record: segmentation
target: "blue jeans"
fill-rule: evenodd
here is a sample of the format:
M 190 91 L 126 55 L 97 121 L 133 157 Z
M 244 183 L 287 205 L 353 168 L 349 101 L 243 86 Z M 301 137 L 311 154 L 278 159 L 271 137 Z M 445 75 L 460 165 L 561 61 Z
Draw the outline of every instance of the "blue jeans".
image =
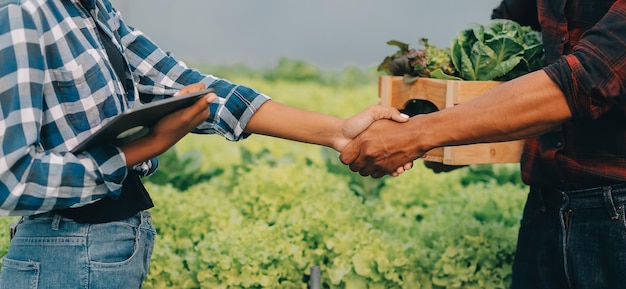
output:
M 513 270 L 512 289 L 567 289 L 622 288 L 626 287 L 626 222 L 625 218 L 626 184 L 617 186 L 565 192 L 535 188 L 531 188 L 522 218 Z
M 0 289 L 53 289 L 83 288 L 88 289 L 140 288 L 147 274 L 156 234 L 149 212 L 142 212 L 125 220 L 100 224 L 83 224 L 64 218 L 57 214 L 45 214 L 38 216 L 22 218 L 7 254 L 2 261 L 2 271 L 0 275 Z

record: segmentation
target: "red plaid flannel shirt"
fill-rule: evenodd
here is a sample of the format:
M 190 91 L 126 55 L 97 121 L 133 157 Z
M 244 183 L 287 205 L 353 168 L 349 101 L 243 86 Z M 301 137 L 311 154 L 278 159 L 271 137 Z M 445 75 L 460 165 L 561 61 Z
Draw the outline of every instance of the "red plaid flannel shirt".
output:
M 577 189 L 609 185 L 626 182 L 626 0 L 569 0 L 517 0 L 505 1 L 494 10 L 492 18 L 508 18 L 541 30 L 546 54 L 546 66 L 544 70 L 564 93 L 574 118 L 558 129 L 527 141 L 521 161 L 522 177 L 526 184 L 564 189 Z

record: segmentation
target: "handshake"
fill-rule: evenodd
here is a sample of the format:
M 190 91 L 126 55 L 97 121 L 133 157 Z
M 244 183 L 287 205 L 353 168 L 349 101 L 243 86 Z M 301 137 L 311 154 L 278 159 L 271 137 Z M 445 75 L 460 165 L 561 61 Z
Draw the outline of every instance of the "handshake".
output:
M 397 176 L 412 168 L 414 160 L 421 156 L 397 145 L 405 136 L 410 134 L 406 125 L 409 120 L 409 116 L 401 113 L 395 108 L 378 105 L 374 105 L 355 115 L 345 120 L 343 127 L 343 134 L 345 138 L 335 149 L 340 152 L 340 161 L 349 166 L 351 170 L 363 176 L 370 176 L 374 178 L 379 178 L 386 175 Z
M 246 133 L 258 134 L 307 143 L 330 147 L 340 152 L 340 160 L 352 170 L 363 176 L 370 176 L 374 178 L 379 178 L 386 175 L 397 176 L 412 168 L 414 160 L 420 157 L 431 148 L 424 144 L 427 138 L 415 138 L 414 133 L 423 130 L 422 125 L 418 120 L 421 116 L 411 118 L 394 108 L 380 105 L 373 105 L 347 119 L 343 119 L 328 115 L 314 112 L 293 107 L 268 99 L 253 112 L 248 120 L 241 123 Z M 177 122 L 188 113 L 187 118 L 191 120 L 181 129 L 174 128 L 169 130 L 185 133 L 189 132 L 192 128 L 212 119 L 220 119 L 219 115 L 209 118 L 206 111 L 208 101 L 213 106 L 218 106 L 209 110 L 218 113 L 224 111 L 223 106 L 227 101 L 220 96 L 210 93 L 205 101 L 200 101 L 195 112 L 183 112 L 179 115 L 171 118 L 170 125 Z M 181 94 L 194 92 L 204 89 L 204 84 L 199 83 L 185 87 L 181 90 Z
M 414 160 L 422 156 L 437 145 L 429 145 L 426 141 L 432 141 L 435 135 L 426 133 L 419 127 L 425 125 L 421 114 L 411 119 L 394 108 L 375 105 L 347 119 L 344 128 L 346 137 L 351 139 L 344 145 L 335 149 L 341 153 L 340 158 L 343 163 L 349 166 L 352 171 L 357 172 L 363 176 L 370 176 L 374 178 L 378 178 L 386 175 L 397 176 L 412 168 Z M 450 165 L 429 161 L 423 161 L 426 167 L 436 173 L 448 172 L 465 166 L 466 165 Z M 420 132 L 428 137 L 417 137 L 415 132 Z

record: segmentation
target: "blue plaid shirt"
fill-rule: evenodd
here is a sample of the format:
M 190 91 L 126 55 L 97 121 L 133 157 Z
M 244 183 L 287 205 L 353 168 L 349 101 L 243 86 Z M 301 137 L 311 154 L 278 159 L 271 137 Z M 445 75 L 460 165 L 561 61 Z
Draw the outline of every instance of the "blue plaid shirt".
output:
M 106 196 L 117 196 L 128 171 L 124 156 L 118 147 L 105 144 L 78 154 L 71 154 L 70 150 L 112 118 L 139 102 L 148 102 L 168 97 L 186 85 L 201 82 L 215 89 L 219 99 L 210 105 L 211 117 L 196 129 L 194 133 L 219 134 L 232 141 L 245 138 L 244 128 L 253 114 L 269 97 L 250 89 L 188 68 L 164 52 L 142 33 L 126 25 L 108 0 L 88 0 L 83 7 L 77 0 L 0 0 L 0 151 L 0 215 L 26 215 L 88 204 Z M 97 33 L 96 24 L 100 26 L 122 53 L 128 65 L 128 75 L 117 77 Z M 140 166 L 146 171 L 154 170 L 153 164 L 147 163 Z M 121 81 L 128 86 L 126 93 Z

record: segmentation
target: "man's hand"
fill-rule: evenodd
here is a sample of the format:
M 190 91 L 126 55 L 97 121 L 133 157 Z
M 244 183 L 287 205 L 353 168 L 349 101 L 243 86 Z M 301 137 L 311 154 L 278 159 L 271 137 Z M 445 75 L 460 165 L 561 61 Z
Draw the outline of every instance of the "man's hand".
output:
M 363 176 L 371 176 L 374 178 L 379 178 L 388 174 L 394 175 L 401 168 L 412 162 L 424 153 L 413 149 L 407 144 L 413 141 L 417 141 L 403 125 L 404 123 L 384 119 L 372 123 L 364 132 L 359 135 L 342 150 L 340 158 L 343 163 L 349 166 L 352 171 L 357 172 Z
M 352 140 L 378 120 L 392 120 L 399 123 L 405 122 L 410 118 L 406 115 L 401 113 L 395 108 L 378 105 L 373 105 L 351 117 L 346 120 L 342 129 L 343 135 L 345 138 L 341 140 L 336 144 L 335 149 L 341 152 Z M 387 173 L 393 176 L 397 176 L 412 168 L 414 162 L 410 161 L 398 166 L 394 170 Z

